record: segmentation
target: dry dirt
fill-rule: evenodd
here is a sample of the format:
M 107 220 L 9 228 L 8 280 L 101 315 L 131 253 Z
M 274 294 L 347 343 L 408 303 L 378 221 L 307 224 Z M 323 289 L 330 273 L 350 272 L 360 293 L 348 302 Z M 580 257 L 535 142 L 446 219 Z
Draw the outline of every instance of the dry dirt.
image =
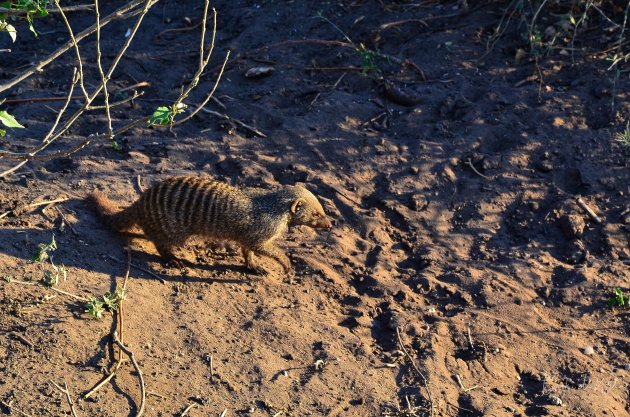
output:
M 180 253 L 191 264 L 184 273 L 163 264 L 150 243 L 136 238 L 132 243 L 132 262 L 162 275 L 165 283 L 133 268 L 124 305 L 124 339 L 141 366 L 147 389 L 146 416 L 178 416 L 193 402 L 192 416 L 279 416 L 426 416 L 432 400 L 435 416 L 629 416 L 630 330 L 627 310 L 608 307 L 614 287 L 629 293 L 629 221 L 630 157 L 614 139 L 630 115 L 628 72 L 622 72 L 614 90 L 601 55 L 578 53 L 572 58 L 557 51 L 540 59 L 541 78 L 531 57 L 515 63 L 515 50 L 528 47 L 512 26 L 486 55 L 487 41 L 508 2 L 474 2 L 464 12 L 453 2 L 336 1 L 214 1 L 219 14 L 216 53 L 210 66 L 216 68 L 228 48 L 233 55 L 216 94 L 226 108 L 207 106 L 262 130 L 266 138 L 203 112 L 173 131 L 138 127 L 119 137 L 120 151 L 107 142 L 94 143 L 69 158 L 29 163 L 0 182 L 0 213 L 23 204 L 66 196 L 73 199 L 46 210 L 39 209 L 0 220 L 0 277 L 32 283 L 0 282 L 0 415 L 70 416 L 65 396 L 50 383 L 67 384 L 82 416 L 134 416 L 141 401 L 135 372 L 127 361 L 113 381 L 88 400 L 77 399 L 106 373 L 113 360 L 109 342 L 114 317 L 90 318 L 81 302 L 40 285 L 41 266 L 30 261 L 39 244 L 58 240 L 53 262 L 67 266 L 67 277 L 56 288 L 85 297 L 102 295 L 120 285 L 125 269 L 124 239 L 104 229 L 79 197 L 96 188 L 127 205 L 143 186 L 172 175 L 204 175 L 239 185 L 268 187 L 301 182 L 319 196 L 335 227 L 329 232 L 295 227 L 281 243 L 292 259 L 295 274 L 285 277 L 271 261 L 269 277 L 249 274 L 235 245 L 192 241 Z M 149 80 L 145 96 L 112 112 L 116 127 L 173 99 L 196 69 L 201 2 L 170 0 L 155 5 L 111 83 L 112 90 Z M 23 27 L 14 46 L 0 35 L 0 48 L 14 48 L 14 53 L 0 53 L 0 79 L 8 80 L 68 40 L 57 15 L 35 22 L 41 36 L 36 42 Z M 1 148 L 17 152 L 35 144 L 50 126 L 61 102 L 4 105 L 28 129 L 11 131 Z M 71 52 L 5 94 L 8 99 L 65 95 L 74 61 Z M 363 59 L 354 49 L 321 40 L 346 41 L 331 24 L 315 16 L 320 12 L 356 42 L 416 65 L 404 65 L 377 58 L 375 64 L 404 97 L 385 91 L 375 75 L 340 67 L 360 67 Z M 51 151 L 64 149 L 91 133 L 106 131 L 105 117 L 88 114 Z M 106 60 L 112 59 L 132 21 L 115 22 L 104 30 Z M 97 84 L 92 38 L 84 48 L 89 87 Z M 208 72 L 190 103 L 198 102 L 212 86 L 215 71 Z M 611 42 L 590 31 L 583 35 L 591 48 L 602 50 Z M 245 78 L 248 69 L 268 65 L 276 71 L 267 77 Z M 78 29 L 92 24 L 91 13 L 73 13 L 70 20 Z M 574 201 L 581 197 L 604 221 L 598 225 Z M 412 361 L 426 377 L 431 396 L 399 345 L 397 330 Z M 415 19 L 396 26 L 378 29 L 383 23 Z M 107 3 L 103 15 L 124 2 Z M 545 14 L 543 21 L 553 25 L 553 15 Z M 329 72 L 306 67 L 337 67 Z M 0 160 L 0 172 L 12 162 Z

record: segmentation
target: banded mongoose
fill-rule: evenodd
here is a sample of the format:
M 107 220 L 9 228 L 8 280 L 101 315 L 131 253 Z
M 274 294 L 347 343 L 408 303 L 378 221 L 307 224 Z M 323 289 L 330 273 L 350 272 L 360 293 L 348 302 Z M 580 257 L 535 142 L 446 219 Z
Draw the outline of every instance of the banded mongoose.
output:
M 223 183 L 195 177 L 173 177 L 156 184 L 142 193 L 137 201 L 120 211 L 113 202 L 100 192 L 92 192 L 87 197 L 101 219 L 108 227 L 118 232 L 124 232 L 136 225 L 142 228 L 146 237 L 154 243 L 160 255 L 173 266 L 181 267 L 182 263 L 173 255 L 173 249 L 184 244 L 189 237 L 196 235 L 240 243 L 246 266 L 258 272 L 264 271 L 253 263 L 253 254 L 268 256 L 277 261 L 286 273 L 291 270 L 289 259 L 273 242 L 287 231 L 289 225 L 305 225 L 315 228 L 328 228 L 332 226 L 317 198 L 302 186 L 286 186 L 271 190 L 256 188 L 239 188 Z

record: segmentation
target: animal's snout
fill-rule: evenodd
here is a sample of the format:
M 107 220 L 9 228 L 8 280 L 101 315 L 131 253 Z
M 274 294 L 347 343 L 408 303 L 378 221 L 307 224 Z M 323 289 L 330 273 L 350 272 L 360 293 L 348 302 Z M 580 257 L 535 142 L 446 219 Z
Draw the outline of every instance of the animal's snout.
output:
M 330 229 L 332 228 L 332 224 L 329 219 L 325 218 L 323 218 L 323 219 L 319 221 L 317 227 L 326 229 Z

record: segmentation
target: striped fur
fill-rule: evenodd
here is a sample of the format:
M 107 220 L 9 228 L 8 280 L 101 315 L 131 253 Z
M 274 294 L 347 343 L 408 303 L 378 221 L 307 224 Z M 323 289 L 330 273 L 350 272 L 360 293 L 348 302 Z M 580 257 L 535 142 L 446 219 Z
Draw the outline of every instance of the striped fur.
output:
M 88 195 L 87 199 L 95 208 L 102 221 L 110 228 L 119 232 L 127 231 L 135 225 L 140 226 L 148 239 L 152 241 L 162 257 L 177 266 L 182 266 L 172 252 L 175 247 L 182 246 L 190 236 L 199 235 L 215 239 L 235 241 L 241 244 L 246 264 L 249 268 L 260 270 L 253 263 L 253 254 L 268 256 L 280 263 L 287 273 L 290 269 L 290 261 L 273 242 L 286 231 L 289 225 L 307 225 L 314 228 L 330 228 L 331 224 L 315 196 L 302 186 L 286 186 L 273 190 L 250 188 L 241 189 L 223 183 L 195 177 L 175 177 L 164 180 L 145 191 L 136 202 L 119 212 L 114 202 L 98 191 Z

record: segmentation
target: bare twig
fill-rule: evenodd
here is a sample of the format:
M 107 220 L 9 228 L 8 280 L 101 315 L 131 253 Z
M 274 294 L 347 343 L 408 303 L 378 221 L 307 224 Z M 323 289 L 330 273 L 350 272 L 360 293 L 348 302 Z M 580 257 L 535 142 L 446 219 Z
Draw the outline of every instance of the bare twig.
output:
M 191 409 L 195 407 L 197 405 L 195 402 L 191 402 L 182 412 L 180 415 L 180 417 L 185 417 Z
M 586 203 L 581 197 L 576 197 L 576 202 L 579 207 L 583 209 L 594 222 L 598 224 L 602 224 L 602 220 Z
M 93 395 L 98 390 L 111 380 L 117 373 L 124 362 L 124 358 L 122 357 L 123 349 L 119 347 L 117 357 L 113 367 L 107 375 L 102 378 L 99 382 L 83 395 L 83 398 L 86 399 Z M 117 330 L 114 330 L 114 334 L 111 336 L 115 344 L 117 339 L 122 344 L 124 328 L 123 307 L 123 300 L 121 299 L 118 304 L 117 313 L 117 323 L 116 327 L 120 332 L 120 339 L 117 338 Z M 127 249 L 127 257 L 126 268 L 122 286 L 122 293 L 126 292 L 127 279 L 128 281 L 131 265 L 131 253 L 130 249 Z M 145 396 L 143 393 L 143 403 Z M 141 414 L 137 414 L 138 417 Z M 112 257 L 112 259 L 117 260 Z
M 69 390 L 66 382 L 64 380 L 64 386 L 63 388 L 52 380 L 49 381 L 60 391 L 65 394 L 66 398 L 71 410 L 73 417 L 78 417 L 78 415 L 74 406 L 74 402 L 73 401 Z
M 52 96 L 50 97 L 36 97 L 26 98 L 8 99 L 3 102 L 6 104 L 28 103 L 37 102 L 48 102 L 63 101 L 67 100 L 67 97 L 58 97 Z M 73 96 L 70 100 L 79 100 L 83 98 L 80 96 Z
M 149 270 L 139 266 L 133 263 L 130 263 L 131 267 L 146 273 L 157 279 L 162 283 L 166 283 L 166 281 L 162 277 L 155 273 Z M 123 263 L 125 262 L 121 261 L 110 255 L 107 255 L 109 259 L 111 259 L 119 263 Z
M 146 390 L 144 381 L 142 371 L 137 362 L 135 358 L 134 353 L 121 342 L 118 337 L 118 333 L 114 330 L 113 336 L 113 340 L 116 345 L 128 356 L 132 363 L 136 372 L 138 377 L 138 381 L 141 395 L 141 399 L 139 408 L 136 414 L 136 417 L 140 417 L 144 412 L 145 403 L 146 397 Z
M 476 174 L 485 179 L 490 179 L 489 177 L 483 174 L 476 169 L 470 158 L 466 160 L 466 165 L 468 165 Z
M 78 81 L 78 73 L 76 68 L 74 68 L 72 82 L 70 86 L 69 91 L 64 104 L 58 113 L 53 125 L 47 134 L 44 138 L 42 142 L 48 141 L 50 137 L 53 133 L 57 126 L 61 118 L 65 112 L 71 100 L 74 90 L 75 85 Z M 28 158 L 10 168 L 0 173 L 0 178 L 4 177 L 15 171 L 28 162 Z M 2 152 L 0 152 L 0 158 L 2 158 Z
M 179 98 L 174 103 L 173 108 L 178 109 L 182 101 L 187 98 L 189 94 L 198 84 L 199 80 L 208 64 L 214 49 L 216 35 L 217 21 L 217 12 L 213 8 L 213 27 L 212 36 L 209 49 L 207 55 L 204 55 L 206 24 L 209 5 L 209 0 L 205 0 L 205 4 L 202 27 L 202 31 L 200 45 L 199 67 L 196 73 L 186 89 L 181 93 Z M 187 121 L 197 114 L 208 102 L 214 94 L 224 71 L 230 55 L 230 51 L 228 51 L 214 83 L 213 87 L 205 99 L 189 114 L 185 117 L 173 123 L 173 127 Z
M 74 12 L 91 11 L 94 6 L 92 5 L 87 4 L 83 5 L 67 6 L 62 8 L 62 12 Z M 8 15 L 15 16 L 26 15 L 29 11 L 25 9 L 15 9 L 4 7 L 0 7 L 0 15 L 5 13 Z M 49 9 L 47 13 L 59 13 L 59 10 L 55 9 Z
M 59 208 L 55 206 L 56 211 L 58 212 L 61 217 L 63 222 L 69 227 L 72 233 L 76 236 L 78 236 L 78 233 L 71 223 L 69 222 L 63 213 Z
M 68 201 L 70 198 L 60 198 L 34 203 L 29 204 L 25 206 L 19 207 L 16 209 L 7 211 L 7 212 L 0 214 L 0 219 L 1 219 L 13 213 L 20 213 L 25 210 L 33 208 L 44 205 L 48 205 Z
M 425 376 L 415 363 L 415 362 L 405 347 L 401 336 L 399 327 L 397 327 L 396 332 L 399 345 L 402 351 L 409 361 L 413 368 L 421 379 L 428 396 L 430 405 L 430 416 L 434 416 L 434 406 L 432 394 L 428 384 L 428 381 Z
M 80 53 L 79 47 L 73 31 L 71 26 L 64 12 L 59 3 L 59 0 L 54 0 L 54 2 L 57 7 L 59 13 L 60 13 L 68 31 L 74 48 L 77 59 L 78 70 L 79 74 L 79 83 L 85 99 L 87 100 L 89 96 L 86 89 L 84 85 L 83 66 L 83 62 Z M 100 25 L 96 27 L 99 29 Z
M 27 338 L 23 336 L 16 332 L 11 332 L 10 334 L 17 340 L 21 342 L 30 348 L 33 349 L 35 345 Z
M 262 138 L 266 138 L 268 136 L 256 128 L 247 124 L 243 122 L 238 119 L 233 118 L 225 114 L 214 111 L 209 109 L 201 108 L 204 112 L 234 123 L 249 131 L 255 135 Z
M 82 396 L 83 399 L 86 399 L 92 396 L 97 391 L 114 377 L 122 364 L 125 362 L 123 361 L 117 361 L 113 370 L 112 370 L 106 375 L 96 384 L 88 391 L 84 394 Z
M 46 66 L 52 62 L 64 53 L 74 45 L 74 41 L 70 40 L 51 54 L 27 70 L 5 83 L 0 85 L 0 92 L 4 91 L 14 86 L 25 79 L 40 71 Z M 126 19 L 134 16 L 142 12 L 142 10 L 133 10 L 138 6 L 147 0 L 134 0 L 109 15 L 101 21 L 101 28 L 115 20 Z M 96 30 L 96 25 L 92 25 L 75 36 L 76 42 L 79 42 L 95 32 Z
M 11 410 L 24 417 L 32 417 L 31 415 L 24 412 L 20 410 L 3 400 L 0 400 L 0 404 L 1 404 Z
M 100 21 L 100 13 L 98 0 L 94 0 L 96 23 L 96 48 L 97 66 L 101 79 L 102 87 L 104 98 L 104 105 L 106 114 L 108 131 L 110 139 L 113 138 L 113 132 L 111 115 L 109 103 L 109 93 L 107 87 L 107 83 L 110 79 L 104 73 L 102 65 L 102 61 L 100 31 L 101 26 Z
M 347 74 L 348 73 L 344 72 L 340 76 L 329 90 L 329 92 L 331 92 L 335 90 L 343 79 Z M 321 96 L 321 92 L 318 92 L 314 98 L 309 104 L 309 108 L 311 108 L 319 98 Z

